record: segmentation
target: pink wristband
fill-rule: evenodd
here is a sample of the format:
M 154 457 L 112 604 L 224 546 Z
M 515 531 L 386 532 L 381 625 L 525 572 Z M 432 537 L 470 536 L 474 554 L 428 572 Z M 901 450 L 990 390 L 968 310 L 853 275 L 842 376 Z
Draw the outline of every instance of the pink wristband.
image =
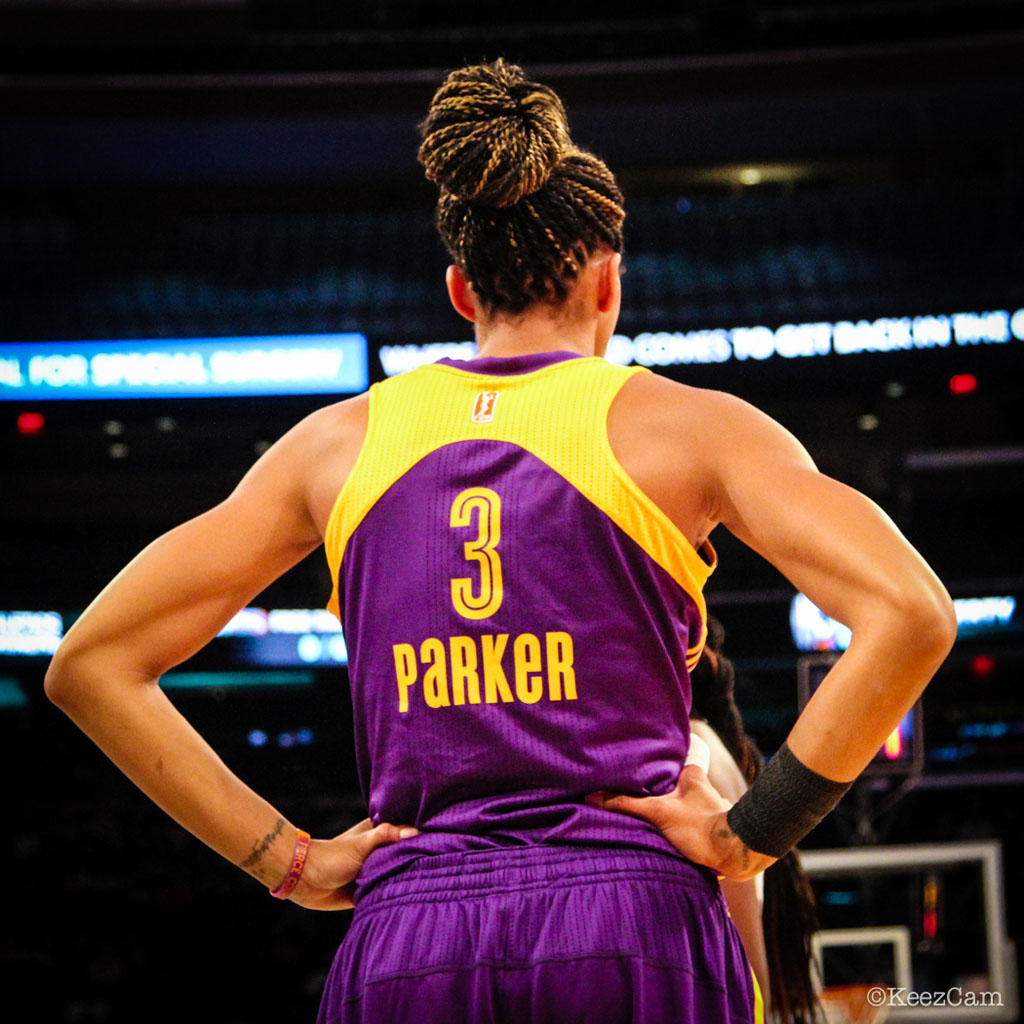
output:
M 295 889 L 301 877 L 303 871 L 311 836 L 306 832 L 298 829 L 288 874 L 278 889 L 270 891 L 271 896 L 281 899 L 286 899 Z

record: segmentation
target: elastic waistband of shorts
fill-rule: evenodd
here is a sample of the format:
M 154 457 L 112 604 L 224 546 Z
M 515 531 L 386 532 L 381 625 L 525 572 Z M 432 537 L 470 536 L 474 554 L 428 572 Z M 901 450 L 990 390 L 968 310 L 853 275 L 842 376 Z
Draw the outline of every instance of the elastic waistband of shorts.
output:
M 625 879 L 647 879 L 712 892 L 718 891 L 718 884 L 714 873 L 685 859 L 652 851 L 565 846 L 536 845 L 449 853 L 419 857 L 397 874 L 374 887 L 358 904 L 360 910 L 392 902 L 442 898 L 455 900 L 521 890 L 618 881 Z

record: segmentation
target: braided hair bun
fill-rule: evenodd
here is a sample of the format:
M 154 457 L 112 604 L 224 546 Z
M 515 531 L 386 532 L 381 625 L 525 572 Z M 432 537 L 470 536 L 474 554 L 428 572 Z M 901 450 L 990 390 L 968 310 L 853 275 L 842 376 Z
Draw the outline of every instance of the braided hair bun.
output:
M 453 72 L 435 94 L 426 120 L 422 126 L 423 142 L 418 155 L 429 179 L 457 198 L 483 205 L 507 208 L 543 186 L 570 144 L 566 113 L 558 96 L 548 87 L 529 81 L 519 67 L 500 60 L 491 65 L 480 65 Z
M 471 66 L 451 73 L 436 93 L 421 128 L 423 139 L 418 155 L 429 179 L 440 187 L 435 222 L 451 256 L 464 273 L 483 305 L 491 312 L 519 313 L 535 302 L 562 302 L 588 259 L 601 247 L 617 252 L 622 250 L 623 199 L 613 174 L 600 159 L 575 147 L 570 140 L 565 110 L 558 96 L 549 87 L 530 81 L 518 67 L 499 60 L 492 64 Z

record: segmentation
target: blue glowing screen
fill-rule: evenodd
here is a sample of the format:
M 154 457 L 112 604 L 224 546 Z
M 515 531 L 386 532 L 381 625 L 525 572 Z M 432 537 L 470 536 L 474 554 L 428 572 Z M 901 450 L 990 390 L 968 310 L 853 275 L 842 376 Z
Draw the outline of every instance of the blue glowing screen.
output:
M 359 393 L 368 387 L 367 339 L 360 333 L 337 334 L 131 341 L 16 343 L 0 345 L 0 400 L 79 399 L 158 397 L 208 397 L 342 393 Z

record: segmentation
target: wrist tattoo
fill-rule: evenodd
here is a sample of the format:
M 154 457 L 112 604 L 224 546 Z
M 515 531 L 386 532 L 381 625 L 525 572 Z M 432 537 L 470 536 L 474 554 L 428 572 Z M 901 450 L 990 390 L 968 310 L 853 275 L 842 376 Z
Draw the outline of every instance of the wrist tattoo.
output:
M 741 867 L 744 871 L 749 870 L 751 857 L 751 851 L 741 840 L 741 845 L 742 849 L 741 854 Z
M 259 865 L 264 855 L 282 833 L 286 824 L 285 819 L 279 818 L 275 824 L 274 829 L 260 840 L 255 841 L 248 856 L 238 865 L 261 881 L 265 870 Z
M 745 870 L 749 869 L 751 857 L 751 850 L 735 832 L 726 823 L 717 828 L 716 837 L 724 841 L 734 839 L 738 839 L 740 844 L 741 850 L 740 854 L 741 868 Z

